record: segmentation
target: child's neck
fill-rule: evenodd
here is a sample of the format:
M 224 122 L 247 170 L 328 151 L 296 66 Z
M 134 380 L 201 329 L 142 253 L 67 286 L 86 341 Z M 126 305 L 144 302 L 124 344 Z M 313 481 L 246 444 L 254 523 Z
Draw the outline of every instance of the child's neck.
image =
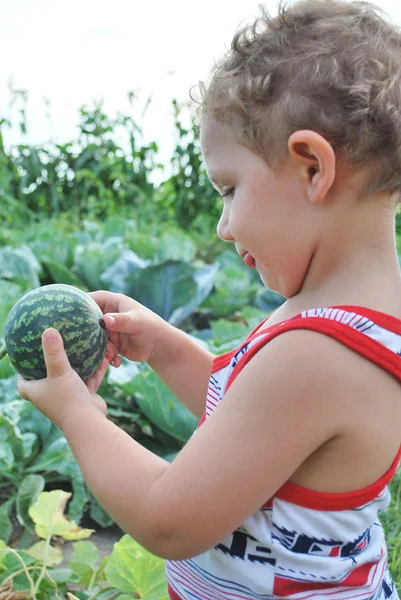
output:
M 393 314 L 397 310 L 401 318 L 401 277 L 395 238 L 395 230 L 394 215 L 385 210 L 370 210 L 371 206 L 360 212 L 358 220 L 350 218 L 348 223 L 343 223 L 340 231 L 333 230 L 331 236 L 325 236 L 316 249 L 299 292 L 286 301 L 287 306 L 302 306 L 301 311 L 309 308 L 343 304 L 369 306 Z

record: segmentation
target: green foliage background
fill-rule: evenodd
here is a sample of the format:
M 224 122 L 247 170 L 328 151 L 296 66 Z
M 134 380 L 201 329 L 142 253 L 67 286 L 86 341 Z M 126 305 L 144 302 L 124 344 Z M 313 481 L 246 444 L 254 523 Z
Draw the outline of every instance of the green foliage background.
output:
M 282 297 L 263 287 L 256 273 L 246 268 L 241 260 L 218 239 L 214 231 L 221 207 L 220 200 L 207 179 L 202 162 L 195 120 L 188 126 L 183 125 L 180 105 L 173 101 L 177 145 L 171 157 L 167 178 L 163 178 L 165 165 L 157 163 L 157 143 L 144 143 L 140 127 L 127 115 L 107 116 L 100 105 L 80 109 L 76 137 L 63 145 L 51 142 L 39 148 L 26 142 L 7 149 L 2 138 L 11 124 L 4 119 L 0 123 L 0 271 L 0 339 L 4 332 L 4 322 L 11 307 L 29 289 L 49 283 L 67 283 L 85 290 L 106 289 L 121 292 L 136 298 L 194 337 L 216 354 L 232 349 L 271 311 L 283 302 Z M 0 363 L 0 538 L 7 542 L 18 539 L 21 549 L 32 543 L 34 531 L 28 508 L 43 490 L 62 488 L 73 493 L 68 509 L 70 517 L 79 523 L 88 515 L 101 527 L 108 527 L 112 522 L 89 491 L 76 462 L 61 432 L 30 405 L 19 398 L 16 391 L 16 374 L 6 359 Z M 154 452 L 170 460 L 177 454 L 196 427 L 196 421 L 147 367 L 125 361 L 120 369 L 110 371 L 100 390 L 108 404 L 110 417 L 132 436 Z M 392 506 L 382 519 L 388 535 L 390 568 L 401 589 L 401 482 L 399 474 L 392 483 Z M 24 137 L 28 128 L 24 105 L 20 113 L 20 128 Z M 155 185 L 156 172 L 163 181 Z M 397 244 L 400 238 L 397 222 Z

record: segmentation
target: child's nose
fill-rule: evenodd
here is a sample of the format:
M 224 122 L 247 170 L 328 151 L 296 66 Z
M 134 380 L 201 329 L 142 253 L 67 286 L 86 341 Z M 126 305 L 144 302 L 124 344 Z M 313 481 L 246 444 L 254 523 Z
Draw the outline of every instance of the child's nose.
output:
M 224 241 L 233 241 L 234 239 L 230 232 L 229 221 L 229 209 L 225 206 L 217 226 L 217 233 L 218 237 Z

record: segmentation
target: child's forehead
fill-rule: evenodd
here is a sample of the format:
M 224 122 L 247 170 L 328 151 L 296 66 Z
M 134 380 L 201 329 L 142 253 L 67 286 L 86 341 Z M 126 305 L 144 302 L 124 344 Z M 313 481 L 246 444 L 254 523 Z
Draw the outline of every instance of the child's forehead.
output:
M 209 155 L 213 150 L 222 146 L 235 145 L 239 143 L 232 126 L 228 124 L 224 124 L 217 121 L 211 117 L 203 120 L 200 130 L 200 139 L 203 152 L 205 155 Z

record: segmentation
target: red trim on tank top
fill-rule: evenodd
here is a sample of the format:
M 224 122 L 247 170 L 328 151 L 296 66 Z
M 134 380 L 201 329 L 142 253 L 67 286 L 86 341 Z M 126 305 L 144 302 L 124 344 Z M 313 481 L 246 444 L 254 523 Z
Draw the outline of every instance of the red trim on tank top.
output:
M 358 590 L 365 589 L 368 584 L 369 580 L 376 580 L 376 574 L 379 568 L 381 572 L 379 577 L 381 583 L 384 576 L 384 572 L 386 568 L 386 562 L 381 560 L 384 552 L 383 549 L 379 558 L 355 567 L 340 581 L 334 582 L 323 582 L 301 581 L 288 578 L 279 574 L 275 575 L 274 582 L 273 593 L 274 597 L 283 598 L 299 597 L 302 592 L 304 598 L 323 597 L 327 596 L 338 597 L 338 591 L 344 589 Z M 367 596 L 362 592 L 355 595 L 347 596 L 349 598 L 357 598 Z M 328 592 L 325 595 L 324 591 Z
M 312 330 L 329 336 L 355 351 L 379 366 L 401 380 L 401 357 L 378 341 L 355 329 L 346 324 L 334 320 L 318 317 L 294 317 L 287 321 L 284 321 L 269 329 L 268 328 L 255 335 L 261 336 L 260 343 L 257 343 L 245 354 L 234 368 L 228 380 L 225 392 L 227 392 L 234 379 L 243 368 L 256 353 L 262 347 L 272 339 L 285 332 L 298 329 Z
M 297 505 L 316 510 L 346 510 L 353 509 L 367 504 L 379 496 L 394 476 L 401 460 L 401 445 L 390 467 L 382 477 L 372 484 L 362 489 L 349 492 L 339 493 L 330 493 L 320 492 L 299 486 L 291 482 L 287 482 L 276 492 L 275 497 L 292 503 Z M 269 505 L 269 501 L 264 505 L 267 509 Z
M 168 584 L 168 593 L 169 595 L 171 600 L 182 600 L 180 596 L 175 592 L 169 583 Z
M 228 365 L 232 358 L 235 354 L 237 352 L 238 348 L 236 348 L 236 349 L 224 354 L 216 356 L 213 360 L 211 374 L 215 373 L 223 368 Z
M 242 347 L 251 340 L 252 337 L 256 335 L 260 335 L 261 333 L 265 333 L 266 329 L 258 333 L 258 330 L 267 322 L 271 315 L 270 315 L 259 324 L 255 327 L 241 345 L 226 353 L 216 356 L 213 360 L 211 373 L 216 372 L 223 368 L 229 364 L 231 360 L 240 349 Z M 272 328 L 275 326 L 273 324 Z
M 384 369 L 401 381 L 401 358 L 382 344 L 346 324 L 323 317 L 303 317 L 298 315 L 288 320 L 279 323 L 254 334 L 262 336 L 259 343 L 255 344 L 241 359 L 234 368 L 227 383 L 226 392 L 235 378 L 256 352 L 273 338 L 287 331 L 298 329 L 312 330 L 328 335 L 342 343 Z M 287 481 L 274 496 L 306 508 L 318 510 L 343 510 L 356 508 L 372 501 L 383 491 L 394 475 L 396 471 L 401 458 L 401 446 L 388 471 L 378 480 L 372 484 L 362 489 L 344 493 L 328 493 L 320 492 L 299 486 Z M 379 312 L 352 306 L 343 306 L 342 310 L 356 313 L 371 319 L 378 325 L 401 334 L 401 320 Z M 264 505 L 265 509 L 271 499 Z
M 287 323 L 299 318 L 310 318 L 322 320 L 327 320 L 331 323 L 338 323 L 337 321 L 323 317 L 318 316 L 312 317 L 301 317 L 302 312 L 294 316 L 287 320 L 284 320 L 272 326 L 261 330 L 263 326 L 274 313 L 274 312 L 269 315 L 258 325 L 252 330 L 244 342 L 239 346 L 231 351 L 215 357 L 212 364 L 212 373 L 224 368 L 230 361 L 235 354 L 244 344 L 249 342 L 254 337 L 264 334 L 285 323 Z M 354 312 L 359 315 L 363 316 L 373 321 L 378 325 L 395 333 L 401 335 L 401 320 L 385 313 L 368 308 L 356 305 L 334 305 L 326 308 L 329 309 L 337 309 L 349 312 Z

